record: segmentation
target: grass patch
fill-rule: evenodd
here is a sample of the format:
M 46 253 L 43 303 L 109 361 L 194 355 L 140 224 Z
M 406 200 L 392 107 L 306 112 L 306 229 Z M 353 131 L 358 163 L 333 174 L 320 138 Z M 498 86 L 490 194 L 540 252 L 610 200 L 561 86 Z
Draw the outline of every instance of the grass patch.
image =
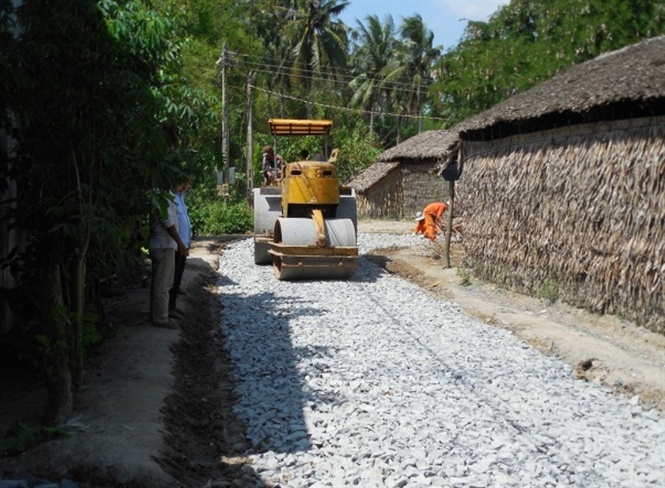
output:
M 7 437 L 0 439 L 0 455 L 17 455 L 36 445 L 46 441 L 54 439 L 67 438 L 68 434 L 63 428 L 56 426 L 44 426 L 46 425 L 37 426 L 24 423 L 18 423 L 8 431 Z
M 554 281 L 549 279 L 545 279 L 538 290 L 537 295 L 538 298 L 546 301 L 550 304 L 554 303 L 559 299 L 558 284 Z
M 462 286 L 467 286 L 471 285 L 471 275 L 469 271 L 467 269 L 463 268 L 457 268 L 456 272 L 458 277 L 459 277 L 459 284 Z

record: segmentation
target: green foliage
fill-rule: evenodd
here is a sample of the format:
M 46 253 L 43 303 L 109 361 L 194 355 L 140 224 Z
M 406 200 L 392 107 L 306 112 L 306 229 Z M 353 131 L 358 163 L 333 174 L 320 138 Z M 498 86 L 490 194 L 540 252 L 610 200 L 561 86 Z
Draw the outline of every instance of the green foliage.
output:
M 198 198 L 192 197 L 188 206 L 190 219 L 194 230 L 197 236 L 214 236 L 228 234 L 243 234 L 252 230 L 253 226 L 253 211 L 245 201 L 237 198 L 224 200 L 220 196 L 215 199 L 207 198 L 201 198 L 200 194 Z
M 101 343 L 102 337 L 97 327 L 100 318 L 95 314 L 87 314 L 79 315 L 70 311 L 66 307 L 62 306 L 53 310 L 51 318 L 46 323 L 35 320 L 30 322 L 29 327 L 34 331 L 37 348 L 34 354 L 33 362 L 39 365 L 41 370 L 50 378 L 56 373 L 54 366 L 63 358 L 69 358 L 73 361 L 79 356 L 84 357 L 86 352 L 93 346 Z M 80 338 L 76 336 L 80 333 Z
M 22 423 L 18 423 L 8 431 L 7 437 L 0 439 L 0 455 L 7 456 L 18 455 L 32 447 L 48 440 L 69 438 L 68 433 L 62 428 L 58 426 L 41 425 L 39 426 Z
M 442 75 L 439 82 L 433 86 L 430 95 L 440 97 L 435 106 L 449 119 L 449 125 L 488 108 L 549 78 L 557 72 L 573 64 L 588 60 L 602 53 L 620 48 L 646 38 L 665 33 L 665 11 L 660 0 L 558 0 L 554 1 L 512 0 L 509 4 L 502 7 L 486 22 L 468 22 L 463 40 L 453 49 L 447 52 L 437 67 Z
M 379 155 L 382 151 L 376 136 L 370 134 L 369 127 L 362 122 L 358 123 L 354 126 L 347 122 L 345 117 L 338 128 L 334 128 L 334 140 L 335 146 L 339 148 L 340 152 L 337 160 L 338 176 L 342 182 L 347 183 L 365 169 L 374 163 Z
M 469 271 L 465 268 L 457 268 L 456 273 L 459 279 L 459 284 L 462 286 L 467 286 L 471 285 L 471 275 Z
M 45 3 L 38 0 L 24 0 L 16 13 L 21 35 L 9 41 L 3 62 L 12 74 L 6 80 L 4 106 L 15 117 L 2 119 L 2 128 L 12 137 L 13 149 L 9 163 L 0 165 L 0 180 L 10 179 L 16 182 L 18 199 L 0 217 L 29 237 L 26 248 L 10 252 L 0 265 L 8 266 L 33 304 L 23 303 L 23 320 L 43 324 L 42 330 L 36 328 L 46 374 L 54 367 L 64 372 L 73 364 L 78 369 L 86 347 L 99 339 L 93 323 L 84 317 L 86 281 L 113 273 L 131 261 L 130 253 L 136 249 L 129 244 L 136 234 L 126 224 L 141 225 L 149 211 L 151 188 L 168 188 L 182 171 L 177 144 L 202 126 L 208 102 L 188 87 L 180 74 L 180 54 L 187 39 L 179 37 L 174 23 L 138 2 L 58 0 Z
M 537 292 L 536 297 L 545 300 L 551 304 L 555 303 L 559 298 L 558 284 L 554 281 L 548 278 L 542 282 L 540 287 Z

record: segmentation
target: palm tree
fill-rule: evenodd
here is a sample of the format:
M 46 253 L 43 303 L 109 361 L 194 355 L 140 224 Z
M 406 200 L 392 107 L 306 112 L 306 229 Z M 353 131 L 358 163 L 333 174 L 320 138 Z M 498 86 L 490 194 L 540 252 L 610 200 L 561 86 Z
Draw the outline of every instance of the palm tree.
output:
M 375 107 L 385 89 L 382 84 L 385 69 L 388 65 L 393 55 L 396 41 L 394 20 L 391 15 L 387 15 L 382 24 L 376 15 L 370 15 L 366 17 L 366 25 L 358 21 L 358 29 L 352 33 L 352 37 L 357 43 L 357 47 L 353 52 L 351 61 L 357 76 L 351 81 L 350 85 L 354 92 L 351 103 L 361 107 L 370 112 L 370 133 L 373 133 Z
M 411 17 L 404 18 L 400 27 L 401 40 L 399 52 L 399 56 L 395 58 L 392 64 L 392 68 L 386 69 L 389 73 L 387 78 L 393 80 L 401 79 L 410 85 L 407 94 L 408 105 L 412 113 L 419 115 L 419 132 L 422 131 L 422 111 L 426 98 L 425 88 L 432 81 L 431 72 L 433 64 L 441 57 L 442 46 L 433 47 L 433 34 L 424 24 L 421 16 L 417 14 Z
M 322 76 L 329 75 L 335 76 L 337 69 L 345 67 L 348 41 L 347 36 L 347 27 L 342 21 L 334 20 L 350 3 L 346 1 L 332 0 L 292 0 L 287 28 L 286 35 L 292 46 L 293 62 L 291 68 L 292 78 L 301 78 L 307 93 L 311 90 L 314 75 Z
M 265 84 L 268 89 L 268 99 L 272 100 L 272 94 L 278 91 L 280 94 L 277 99 L 279 116 L 284 116 L 284 99 L 282 95 L 290 91 L 290 68 L 293 62 L 292 47 L 284 33 L 287 29 L 288 22 L 287 18 L 291 11 L 291 7 L 275 0 L 268 0 L 258 4 L 259 14 L 251 17 L 250 22 L 257 38 L 261 39 L 263 44 L 262 58 L 260 63 L 249 63 L 250 67 L 258 72 L 260 76 L 265 77 Z M 269 102 L 268 107 L 269 117 L 275 116 L 273 104 Z

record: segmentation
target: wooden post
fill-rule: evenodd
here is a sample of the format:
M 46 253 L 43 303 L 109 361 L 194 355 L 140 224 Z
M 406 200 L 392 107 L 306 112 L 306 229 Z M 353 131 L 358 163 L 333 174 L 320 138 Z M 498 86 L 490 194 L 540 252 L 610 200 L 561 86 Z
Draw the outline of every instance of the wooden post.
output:
M 455 187 L 455 181 L 449 181 L 449 192 L 450 196 L 446 219 L 446 229 L 444 247 L 444 264 L 446 268 L 451 268 L 450 255 L 450 246 L 452 233 L 453 221 L 453 210 Z

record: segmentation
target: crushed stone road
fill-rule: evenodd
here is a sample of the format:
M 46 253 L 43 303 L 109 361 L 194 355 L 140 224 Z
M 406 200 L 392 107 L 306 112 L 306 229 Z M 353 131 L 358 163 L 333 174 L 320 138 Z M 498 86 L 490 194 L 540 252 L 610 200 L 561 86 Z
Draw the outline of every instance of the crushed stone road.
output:
M 665 421 L 657 410 L 646 411 L 626 398 L 612 396 L 610 389 L 577 380 L 571 368 L 556 358 L 545 356 L 505 330 L 494 328 L 464 315 L 456 304 L 436 299 L 409 282 L 389 274 L 369 260 L 360 258 L 360 266 L 350 281 L 279 282 L 275 279 L 271 268 L 253 265 L 251 239 L 230 244 L 220 259 L 220 294 L 224 310 L 221 326 L 237 383 L 235 413 L 245 422 L 252 447 L 246 453 L 265 486 L 304 487 L 538 487 L 577 486 L 586 488 L 615 486 L 634 487 L 665 486 Z M 403 245 L 408 236 L 361 234 L 358 240 L 363 253 L 373 248 Z

